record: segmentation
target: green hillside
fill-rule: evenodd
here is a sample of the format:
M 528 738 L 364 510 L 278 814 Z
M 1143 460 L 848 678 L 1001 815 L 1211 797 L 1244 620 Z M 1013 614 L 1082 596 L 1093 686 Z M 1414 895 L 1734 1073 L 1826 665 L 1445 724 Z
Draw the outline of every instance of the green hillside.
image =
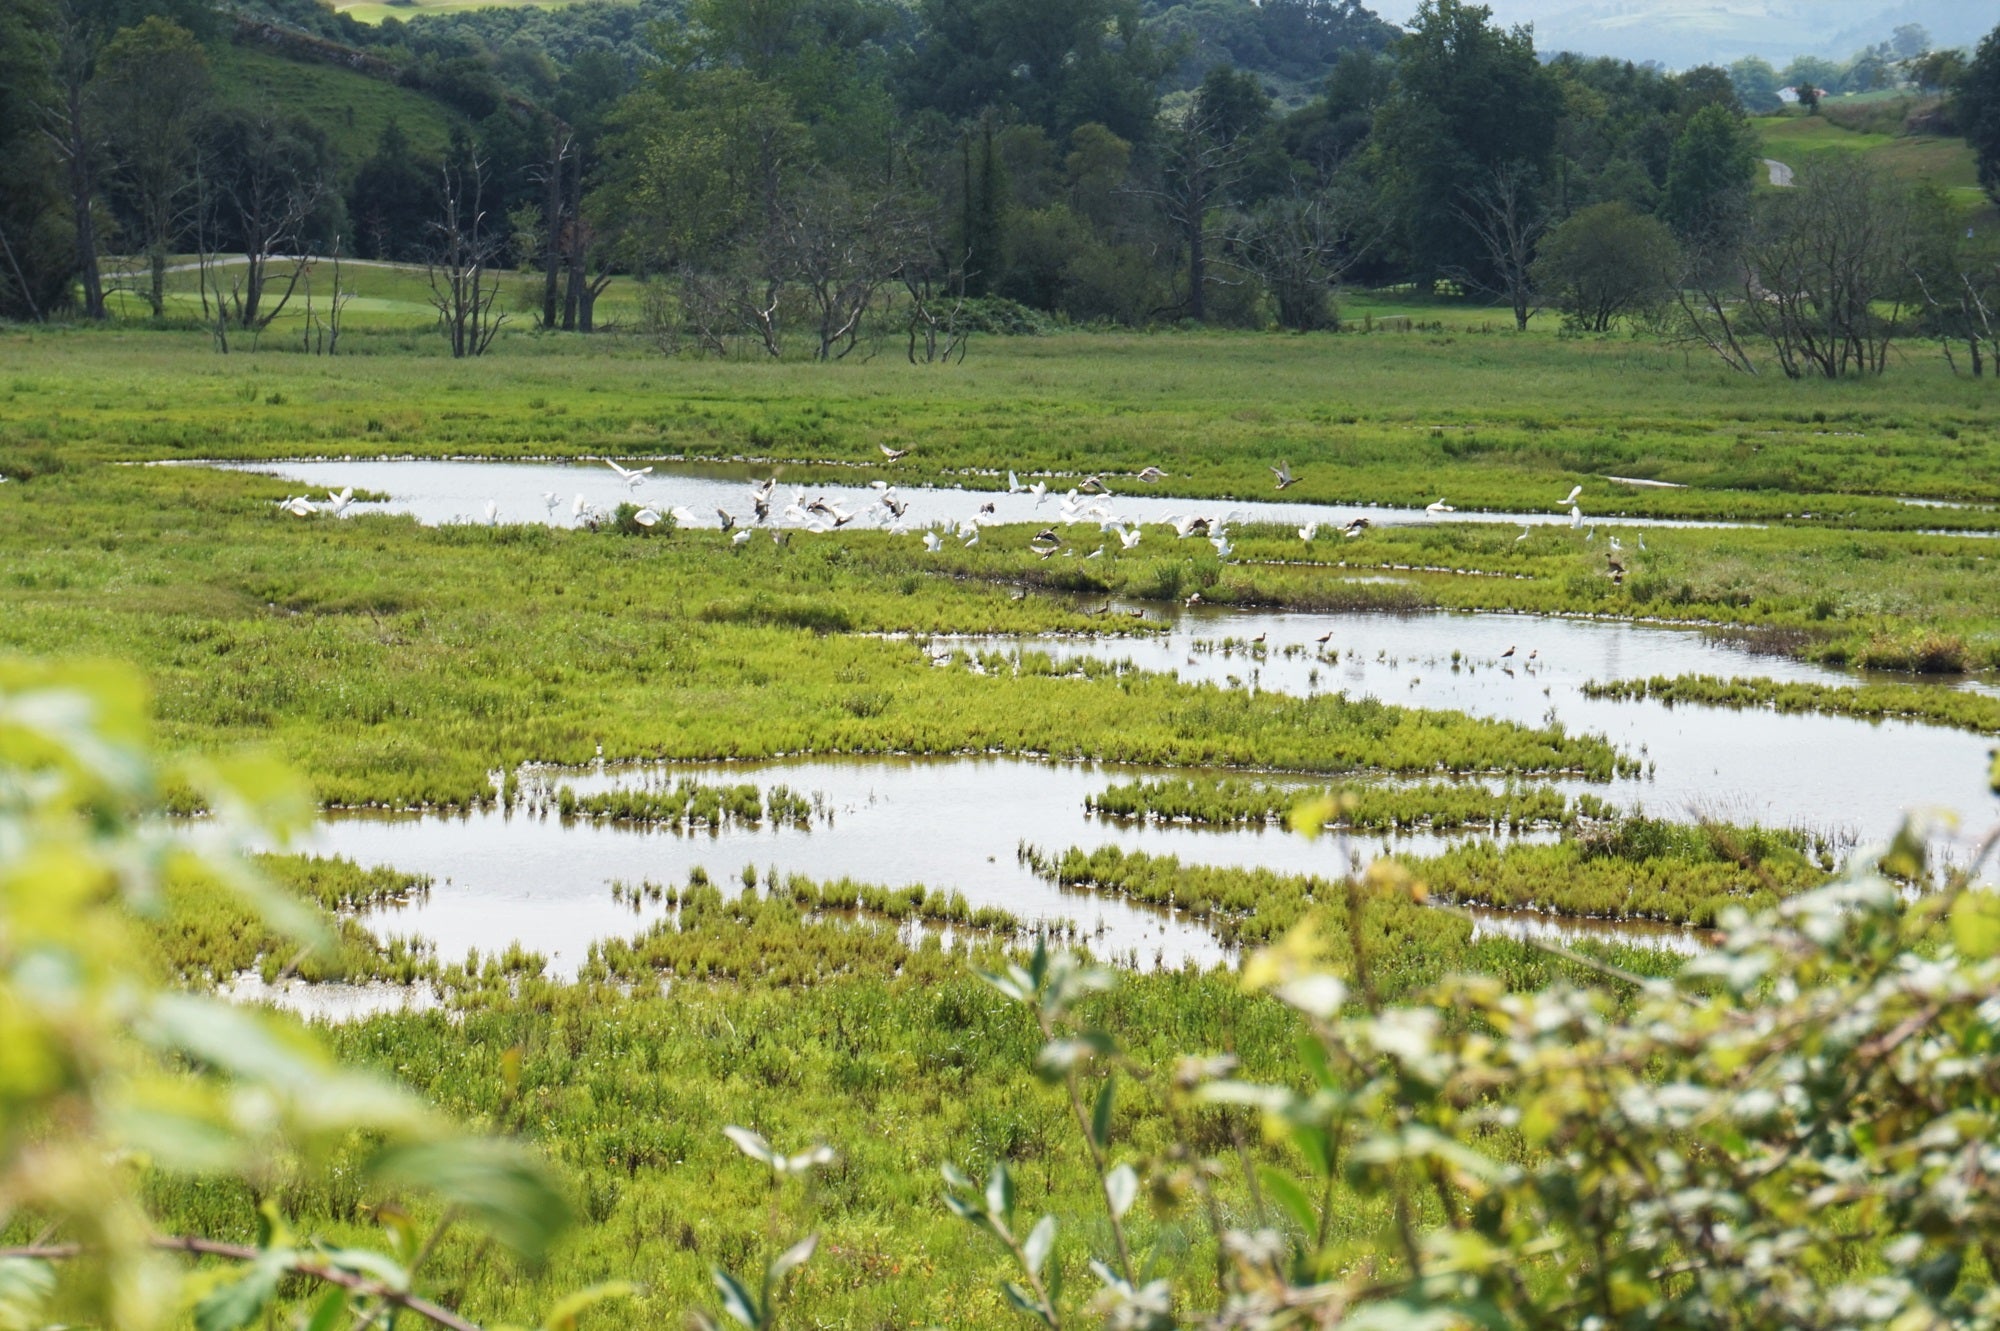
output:
M 1798 168 L 1822 153 L 1861 152 L 1899 179 L 1911 182 L 1929 182 L 1942 188 L 1968 213 L 2000 218 L 1977 184 L 1977 162 L 1971 148 L 1962 138 L 1877 132 L 1861 128 L 1849 128 L 1825 116 L 1804 116 L 1796 112 L 1754 120 L 1763 156 Z
M 426 95 L 359 72 L 327 64 L 297 61 L 241 44 L 221 44 L 209 53 L 218 85 L 227 101 L 244 106 L 275 106 L 282 111 L 302 113 L 326 131 L 337 152 L 344 183 L 375 149 L 380 133 L 392 120 L 399 124 L 419 155 L 436 156 L 444 151 L 457 114 Z

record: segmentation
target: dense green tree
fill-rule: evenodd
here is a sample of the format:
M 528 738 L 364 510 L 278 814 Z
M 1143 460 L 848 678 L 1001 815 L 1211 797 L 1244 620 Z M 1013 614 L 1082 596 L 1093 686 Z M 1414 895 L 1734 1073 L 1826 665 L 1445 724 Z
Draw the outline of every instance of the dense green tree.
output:
M 66 301 L 76 257 L 64 204 L 60 166 L 45 132 L 44 111 L 53 103 L 55 88 L 50 73 L 54 48 L 51 31 L 52 15 L 45 0 L 0 0 L 0 318 L 42 319 Z
M 1776 69 L 1766 60 L 1752 56 L 1737 61 L 1729 67 L 1729 75 L 1739 99 L 1746 109 L 1754 113 L 1763 113 L 1776 110 L 1782 104 L 1777 92 L 1781 83 Z
M 1742 118 L 1721 105 L 1708 105 L 1696 112 L 1674 144 L 1660 212 L 1685 244 L 1707 251 L 1729 244 L 1746 226 L 1758 161 L 1754 134 Z
M 155 319 L 164 316 L 166 262 L 193 219 L 198 194 L 196 164 L 200 134 L 216 103 L 207 54 L 189 31 L 157 15 L 119 32 L 104 48 L 92 90 L 96 114 L 101 118 L 109 152 L 108 172 L 114 189 L 132 218 L 148 265 L 147 301 Z
M 375 152 L 359 167 L 349 194 L 348 213 L 355 227 L 357 252 L 365 258 L 408 261 L 422 259 L 428 226 L 438 210 L 439 163 L 418 160 L 400 126 L 392 119 L 379 136 Z
M 1638 213 L 1622 202 L 1609 202 L 1584 209 L 1557 226 L 1542 242 L 1536 264 L 1537 282 L 1571 327 L 1598 334 L 1608 331 L 1616 318 L 1658 305 L 1672 288 L 1678 269 L 1678 250 L 1672 231 L 1659 219 Z
M 292 260 L 316 241 L 329 240 L 338 229 L 339 201 L 330 188 L 334 156 L 325 132 L 304 115 L 284 115 L 268 108 L 232 108 L 219 115 L 208 137 L 208 156 L 214 167 L 210 180 L 219 241 L 244 256 L 240 280 L 233 281 L 229 309 L 240 328 L 262 330 L 281 312 L 301 272 Z M 281 286 L 273 299 L 267 291 L 275 277 Z
M 1983 39 L 1958 84 L 1958 117 L 1966 138 L 1976 152 L 1980 182 L 1990 198 L 2000 203 L 2000 26 Z
M 1498 28 L 1487 7 L 1458 0 L 1423 0 L 1396 52 L 1398 66 L 1394 88 L 1377 117 L 1374 137 L 1382 162 L 1389 203 L 1399 218 L 1407 262 L 1420 275 L 1490 269 L 1490 259 L 1464 212 L 1469 193 L 1482 190 L 1502 173 L 1516 180 L 1537 176 L 1548 166 L 1555 143 L 1563 96 L 1555 76 L 1537 60 L 1529 28 Z
M 974 117 L 989 108 L 1043 128 L 1056 140 L 1083 123 L 1100 123 L 1130 143 L 1150 138 L 1157 101 L 1156 88 L 1170 61 L 1144 31 L 1135 0 L 920 0 L 918 36 L 900 66 L 896 83 L 907 106 L 935 109 L 957 121 Z

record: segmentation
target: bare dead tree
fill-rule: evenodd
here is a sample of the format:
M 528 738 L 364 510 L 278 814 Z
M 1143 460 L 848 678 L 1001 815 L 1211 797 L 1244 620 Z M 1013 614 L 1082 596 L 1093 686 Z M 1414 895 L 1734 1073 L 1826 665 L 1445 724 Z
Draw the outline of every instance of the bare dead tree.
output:
M 682 274 L 679 287 L 679 316 L 687 330 L 694 336 L 698 351 L 725 359 L 729 353 L 728 335 L 739 326 L 731 290 L 732 280 L 715 274 L 690 271 Z
M 1209 268 L 1210 213 L 1240 178 L 1246 150 L 1242 140 L 1221 134 L 1217 115 L 1196 97 L 1169 131 L 1159 186 L 1125 191 L 1152 200 L 1182 240 L 1188 289 L 1182 304 L 1185 315 L 1199 323 L 1206 319 L 1206 292 L 1211 279 Z
M 335 236 L 328 259 L 330 271 L 330 288 L 322 316 L 315 308 L 312 287 L 314 269 L 309 267 L 302 283 L 305 311 L 302 335 L 302 348 L 307 354 L 337 355 L 343 311 L 353 296 L 353 292 L 343 288 L 342 251 L 341 237 Z
M 1967 354 L 1970 377 L 1983 378 L 1990 363 L 1996 378 L 2000 378 L 2000 314 L 1996 314 L 1996 303 L 2000 303 L 2000 265 L 1988 272 L 1958 271 L 1945 278 L 1936 278 L 1915 267 L 1910 271 L 1927 311 L 1929 325 L 1954 376 L 1962 373 L 1954 347 L 1962 343 Z
M 0 226 L 0 252 L 6 259 L 17 289 L 34 322 L 42 322 L 44 315 L 34 296 L 32 287 L 22 269 L 15 251 L 6 234 L 4 226 Z
M 575 146 L 574 134 L 567 125 L 554 121 L 550 127 L 548 157 L 533 168 L 531 178 L 542 187 L 542 237 L 541 258 L 543 277 L 540 323 L 544 330 L 556 328 L 559 316 L 559 279 L 563 269 L 562 231 L 568 216 L 566 182 L 567 168 Z
M 304 254 L 306 225 L 324 200 L 328 187 L 322 146 L 307 142 L 293 123 L 281 123 L 273 114 L 239 115 L 228 120 L 208 156 L 206 170 L 221 215 L 235 235 L 245 259 L 240 277 L 232 276 L 227 302 L 236 326 L 259 334 L 280 315 L 296 291 L 309 262 Z M 272 290 L 277 290 L 276 302 L 266 303 Z
M 937 250 L 906 262 L 898 272 L 910 312 L 907 354 L 911 364 L 950 364 L 954 356 L 963 364 L 971 331 L 964 321 L 969 252 L 955 261 L 945 260 Z
M 1280 326 L 1297 332 L 1339 327 L 1339 313 L 1331 300 L 1345 276 L 1387 235 L 1383 212 L 1371 206 L 1366 192 L 1339 178 L 1324 187 L 1293 180 L 1291 192 L 1268 201 L 1240 222 L 1229 242 L 1233 260 L 1262 280 L 1274 298 Z
M 766 243 L 767 270 L 796 284 L 804 295 L 816 337 L 815 359 L 823 362 L 846 357 L 857 346 L 863 323 L 884 284 L 894 281 L 913 245 L 916 230 L 900 200 L 890 194 L 865 194 L 839 181 L 821 181 L 783 201 L 774 233 Z
M 1482 180 L 1463 188 L 1456 212 L 1477 237 L 1487 257 L 1490 271 L 1485 275 L 1462 269 L 1451 272 L 1450 277 L 1471 289 L 1483 291 L 1509 304 L 1519 330 L 1525 331 L 1531 319 L 1544 307 L 1534 276 L 1535 249 L 1550 226 L 1551 217 L 1535 196 L 1535 172 L 1521 164 L 1510 164 L 1495 168 Z
M 106 313 L 96 230 L 97 172 L 103 144 L 89 98 L 89 85 L 98 49 L 107 35 L 101 22 L 77 5 L 63 4 L 54 13 L 54 96 L 42 109 L 45 135 L 64 169 L 85 318 L 104 319 Z
M 447 162 L 441 169 L 441 214 L 433 224 L 434 242 L 427 270 L 431 301 L 439 316 L 439 329 L 448 339 L 454 358 L 484 355 L 506 320 L 506 314 L 494 308 L 502 286 L 493 266 L 505 248 L 496 228 L 489 225 L 485 204 L 485 161 L 476 151 L 460 162 Z

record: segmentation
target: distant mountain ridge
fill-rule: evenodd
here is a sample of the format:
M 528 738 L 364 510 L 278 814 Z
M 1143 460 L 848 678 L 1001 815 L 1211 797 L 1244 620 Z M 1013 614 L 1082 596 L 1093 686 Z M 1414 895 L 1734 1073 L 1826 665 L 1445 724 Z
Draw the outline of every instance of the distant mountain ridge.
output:
M 2000 5 L 1986 0 L 1484 0 L 1503 24 L 1533 23 L 1539 51 L 1570 50 L 1639 61 L 1656 60 L 1675 69 L 1706 63 L 1726 64 L 1748 55 L 1760 55 L 1778 65 L 1799 54 L 1846 58 L 1862 47 L 1886 40 L 1899 24 L 1923 24 L 1937 46 L 1970 46 L 2000 23 Z M 1408 1 L 1378 5 L 1382 17 L 1406 23 L 1416 6 Z

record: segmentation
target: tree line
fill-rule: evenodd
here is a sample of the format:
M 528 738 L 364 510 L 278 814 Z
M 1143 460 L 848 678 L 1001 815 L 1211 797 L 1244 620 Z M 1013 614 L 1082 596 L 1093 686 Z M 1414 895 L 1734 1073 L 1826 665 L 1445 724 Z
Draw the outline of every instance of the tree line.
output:
M 362 25 L 300 0 L 224 14 L 201 0 L 0 0 L 0 314 L 106 313 L 105 252 L 142 258 L 119 278 L 163 318 L 172 255 L 197 253 L 201 314 L 217 331 L 262 329 L 313 281 L 303 253 L 424 263 L 453 352 L 476 355 L 516 313 L 550 329 L 593 330 L 595 300 L 615 274 L 646 282 L 646 323 L 664 345 L 727 354 L 843 356 L 893 322 L 916 359 L 948 356 L 970 329 L 1066 321 L 1338 328 L 1342 285 L 1360 282 L 1490 298 L 1521 327 L 1551 307 L 1577 332 L 1603 332 L 1627 317 L 1662 319 L 1739 369 L 1803 373 L 1880 369 L 1892 339 L 1921 321 L 1981 371 L 1992 359 L 1993 283 L 1945 197 L 1879 178 L 1855 159 L 1804 168 L 1798 186 L 1763 197 L 1750 111 L 1773 93 L 1754 62 L 1681 71 L 1536 51 L 1530 28 L 1505 28 L 1467 0 L 1426 0 L 1403 31 L 1351 0 L 1279 0 L 1207 13 L 1114 0 L 662 0 Z M 363 161 L 341 162 L 324 125 L 219 88 L 209 53 L 228 40 L 262 41 L 421 89 L 455 113 L 446 151 L 428 157 L 392 122 Z M 1974 142 L 1988 190 L 2000 194 L 2000 35 L 1970 56 L 1929 51 L 1920 31 L 1902 30 L 1869 56 L 1907 86 L 1949 92 L 1926 112 Z M 535 274 L 517 310 L 497 303 L 496 272 Z M 1794 61 L 1795 87 L 1837 80 Z M 1858 235 L 1804 234 L 1862 219 Z

